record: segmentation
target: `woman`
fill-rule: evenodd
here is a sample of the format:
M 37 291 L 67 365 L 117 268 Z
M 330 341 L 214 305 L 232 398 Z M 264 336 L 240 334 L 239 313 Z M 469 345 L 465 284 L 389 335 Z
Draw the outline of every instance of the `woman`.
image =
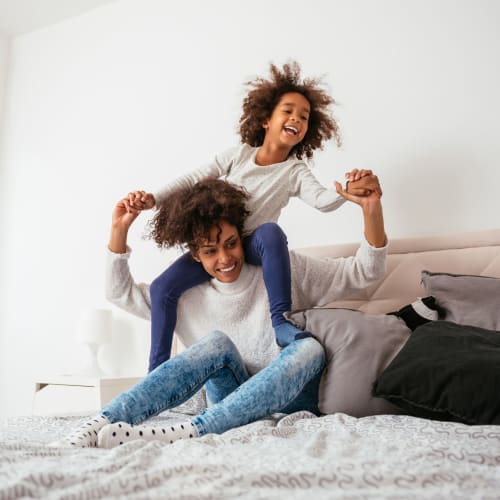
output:
M 174 220 L 170 232 L 189 249 L 192 255 L 213 278 L 208 282 L 191 288 L 179 300 L 176 332 L 187 349 L 159 366 L 134 387 L 114 399 L 96 416 L 54 446 L 112 447 L 134 439 L 162 440 L 167 442 L 226 431 L 278 412 L 289 413 L 305 409 L 319 415 L 317 404 L 319 380 L 325 360 L 322 346 L 307 333 L 281 350 L 276 343 L 268 312 L 269 304 L 262 275 L 262 268 L 245 263 L 242 242 L 242 230 L 248 213 L 245 207 L 247 196 L 244 191 L 222 180 L 209 179 L 175 192 L 164 202 L 156 220 Z M 307 308 L 326 303 L 366 287 L 382 276 L 385 270 L 386 242 L 379 188 L 366 196 L 358 197 L 347 193 L 336 183 L 337 192 L 346 199 L 355 202 L 362 207 L 365 237 L 354 257 L 321 260 L 291 252 L 292 308 Z M 134 283 L 128 265 L 129 250 L 127 246 L 128 231 L 139 212 L 131 207 L 125 197 L 115 206 L 109 245 L 107 280 L 107 297 L 113 304 L 149 320 L 151 307 L 148 285 Z M 137 425 L 150 417 L 184 402 L 205 385 L 211 406 L 193 418 L 170 427 Z

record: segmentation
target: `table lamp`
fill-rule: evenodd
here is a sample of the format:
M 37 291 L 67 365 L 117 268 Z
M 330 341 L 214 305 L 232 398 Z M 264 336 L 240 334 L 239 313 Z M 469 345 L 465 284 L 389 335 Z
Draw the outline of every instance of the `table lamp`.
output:
M 76 337 L 79 342 L 84 344 L 88 347 L 89 353 L 86 363 L 78 373 L 80 375 L 92 377 L 101 377 L 107 375 L 100 366 L 98 356 L 100 348 L 111 340 L 112 324 L 112 311 L 108 309 L 89 308 L 82 311 L 77 326 L 76 333 Z

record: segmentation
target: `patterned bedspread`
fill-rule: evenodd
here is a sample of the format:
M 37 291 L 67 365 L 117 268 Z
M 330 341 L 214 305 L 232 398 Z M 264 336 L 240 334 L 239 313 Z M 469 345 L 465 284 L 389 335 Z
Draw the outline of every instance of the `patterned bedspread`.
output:
M 178 499 L 344 499 L 451 499 L 500 499 L 500 427 L 489 426 L 471 427 L 464 425 L 431 421 L 404 416 L 377 416 L 358 419 L 341 414 L 317 418 L 306 412 L 286 416 L 280 415 L 217 435 L 167 444 L 156 442 L 135 441 L 111 450 L 91 449 L 59 450 L 44 446 L 79 423 L 81 417 L 26 417 L 10 419 L 0 426 L 0 500 L 29 497 L 57 499 L 145 498 Z M 179 413 L 168 412 L 154 419 L 160 421 L 179 419 Z

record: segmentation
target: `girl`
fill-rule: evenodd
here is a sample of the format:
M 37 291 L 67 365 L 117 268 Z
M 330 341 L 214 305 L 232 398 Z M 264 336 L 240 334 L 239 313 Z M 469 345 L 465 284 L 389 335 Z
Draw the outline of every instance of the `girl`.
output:
M 337 145 L 341 145 L 338 126 L 329 109 L 335 102 L 322 87 L 318 79 L 301 79 L 299 65 L 294 62 L 280 68 L 270 65 L 270 79 L 258 78 L 248 83 L 249 90 L 243 102 L 243 113 L 240 119 L 240 134 L 243 145 L 219 154 L 212 163 L 173 182 L 154 195 L 140 191 L 129 193 L 130 207 L 141 210 L 158 206 L 178 187 L 191 186 L 197 181 L 211 177 L 221 177 L 246 189 L 251 194 L 247 205 L 250 212 L 245 228 L 244 248 L 247 262 L 256 265 L 262 265 L 264 278 L 269 299 L 272 323 L 278 345 L 284 347 L 294 340 L 309 336 L 288 322 L 282 315 L 291 308 L 290 267 L 286 236 L 275 222 L 291 197 L 296 196 L 320 211 L 327 212 L 337 209 L 344 201 L 334 189 L 327 189 L 318 182 L 306 163 L 305 158 L 312 158 L 313 152 L 333 137 Z M 151 332 L 150 371 L 169 358 L 174 330 L 177 319 L 177 300 L 186 290 L 209 279 L 208 275 L 189 253 L 182 256 L 152 283 L 150 288 L 152 313 Z M 349 181 L 348 192 L 355 195 L 368 195 L 379 186 L 369 170 L 354 170 L 346 176 Z M 165 219 L 158 220 L 151 235 L 160 246 L 168 247 L 174 244 L 168 236 L 169 227 L 165 223 L 170 215 L 165 213 Z M 233 269 L 219 269 L 221 279 Z

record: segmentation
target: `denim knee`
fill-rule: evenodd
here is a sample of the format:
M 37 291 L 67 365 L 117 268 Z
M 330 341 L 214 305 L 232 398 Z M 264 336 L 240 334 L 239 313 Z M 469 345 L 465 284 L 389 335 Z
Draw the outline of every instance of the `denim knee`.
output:
M 220 353 L 228 354 L 230 352 L 238 352 L 235 345 L 228 335 L 221 331 L 215 330 L 204 337 L 202 341 L 209 344 L 215 350 Z
M 288 346 L 295 348 L 299 352 L 300 358 L 306 365 L 314 368 L 318 372 L 325 366 L 326 360 L 325 352 L 323 346 L 315 339 L 311 337 L 301 339 L 294 342 Z

